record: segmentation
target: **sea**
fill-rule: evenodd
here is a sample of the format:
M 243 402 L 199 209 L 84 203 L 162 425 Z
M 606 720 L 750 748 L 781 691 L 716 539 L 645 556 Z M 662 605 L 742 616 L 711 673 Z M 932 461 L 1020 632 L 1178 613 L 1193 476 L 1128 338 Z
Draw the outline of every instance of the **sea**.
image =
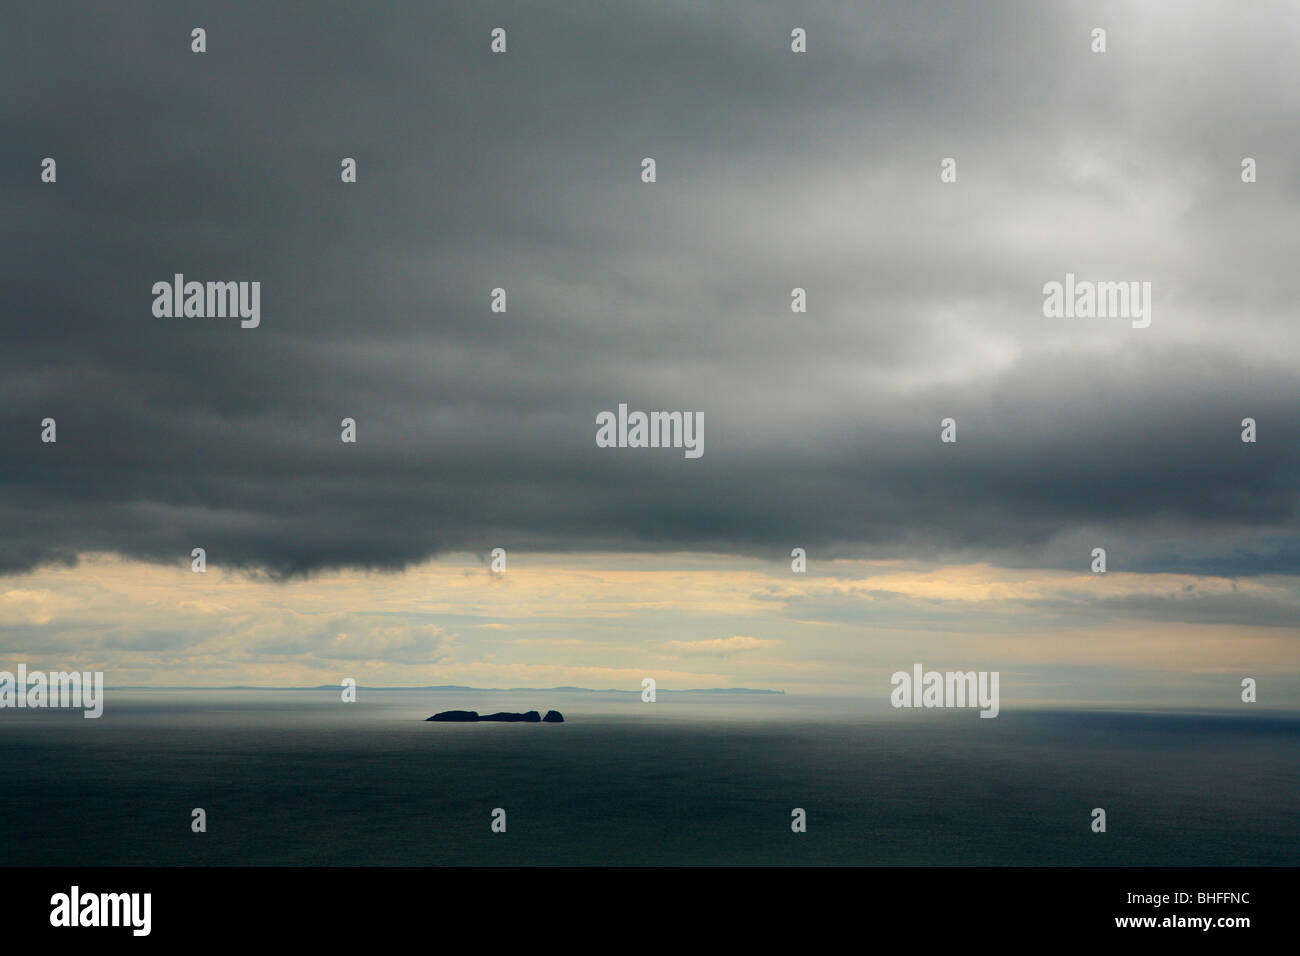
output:
M 1293 866 L 1300 862 L 1300 714 L 1284 711 L 1003 710 L 996 719 L 980 719 L 976 710 L 892 710 L 849 698 L 660 691 L 652 704 L 632 692 L 378 690 L 361 687 L 350 704 L 338 690 L 109 690 L 101 719 L 66 710 L 0 710 L 0 866 L 296 866 L 843 866 Z M 563 712 L 564 723 L 435 723 L 424 718 L 447 709 Z M 1096 809 L 1105 811 L 1105 832 L 1095 832 Z M 194 831 L 195 809 L 203 810 L 205 832 Z

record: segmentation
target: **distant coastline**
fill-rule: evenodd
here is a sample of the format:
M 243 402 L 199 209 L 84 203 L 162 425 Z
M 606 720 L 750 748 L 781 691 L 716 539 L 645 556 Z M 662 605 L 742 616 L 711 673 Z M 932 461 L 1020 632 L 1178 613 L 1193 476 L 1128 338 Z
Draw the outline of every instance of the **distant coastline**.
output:
M 357 688 L 369 691 L 404 691 L 506 693 L 521 692 L 544 693 L 580 693 L 641 695 L 641 690 L 612 688 L 600 689 L 566 686 L 545 688 L 529 687 L 491 688 L 455 685 L 403 686 L 374 686 L 358 684 Z M 108 690 L 196 690 L 211 691 L 234 690 L 287 691 L 303 691 L 338 690 L 340 685 L 328 684 L 311 686 L 221 685 L 217 686 L 201 685 L 105 685 Z M 784 695 L 785 690 L 744 688 L 696 688 L 676 689 L 659 687 L 657 693 L 680 694 L 717 694 Z

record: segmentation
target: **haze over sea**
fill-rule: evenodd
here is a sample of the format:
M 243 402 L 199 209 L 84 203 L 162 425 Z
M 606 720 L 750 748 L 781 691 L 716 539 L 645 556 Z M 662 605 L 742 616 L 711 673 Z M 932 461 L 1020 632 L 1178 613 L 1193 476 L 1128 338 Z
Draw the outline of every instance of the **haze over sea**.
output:
M 653 705 L 631 692 L 369 690 L 362 687 L 356 703 L 343 704 L 338 690 L 111 690 L 101 720 L 85 720 L 77 710 L 0 711 L 0 758 L 7 770 L 0 803 L 7 839 L 0 843 L 0 865 L 516 865 L 521 864 L 1294 865 L 1300 854 L 1300 714 L 1251 708 L 1230 712 L 1027 711 L 1005 706 L 997 719 L 980 719 L 974 710 L 893 710 L 853 698 L 661 692 Z M 437 724 L 423 718 L 445 709 L 562 711 L 564 724 Z M 207 811 L 207 833 L 191 833 L 191 809 Z M 791 832 L 791 809 L 807 810 L 807 833 Z M 1106 834 L 1089 830 L 1094 806 L 1107 812 Z M 506 809 L 508 832 L 491 833 L 491 812 Z

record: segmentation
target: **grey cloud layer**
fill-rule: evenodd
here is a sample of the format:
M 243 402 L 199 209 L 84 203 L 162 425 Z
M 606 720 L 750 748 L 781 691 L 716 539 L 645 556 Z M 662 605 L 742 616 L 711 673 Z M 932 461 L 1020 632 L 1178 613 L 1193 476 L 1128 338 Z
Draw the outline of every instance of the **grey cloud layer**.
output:
M 125 6 L 118 12 L 23 9 L 0 40 L 5 303 L 0 334 L 0 570 L 19 570 L 93 549 L 174 562 L 203 545 L 212 561 L 292 574 L 329 566 L 397 567 L 451 549 L 704 549 L 781 557 L 797 544 L 822 555 L 911 556 L 1077 567 L 1096 544 L 1109 547 L 1112 569 L 1299 572 L 1296 287 L 1287 243 L 1300 209 L 1296 88 L 1285 65 L 1300 36 L 1293 6 L 1148 8 L 985 4 L 656 4 L 406 5 Z M 1040 288 L 1064 275 L 1153 281 L 1156 314 L 1146 331 L 1116 320 L 1044 320 Z M 596 448 L 594 415 L 618 404 L 704 412 L 706 455 Z M 227 320 L 153 318 L 150 286 L 172 276 L 262 281 L 262 328 L 246 331 Z M 1259 158 L 1261 182 L 1243 187 L 1236 172 L 1242 155 Z M 1087 52 L 1093 25 L 1109 28 L 1111 53 Z M 791 26 L 809 29 L 809 54 L 788 53 Z M 510 53 L 492 57 L 487 33 L 507 27 Z M 938 184 L 941 157 L 958 158 L 958 184 Z M 791 287 L 808 288 L 810 314 L 790 314 Z M 640 185 L 639 160 L 656 156 L 660 182 Z M 938 443 L 942 417 L 959 420 L 958 445 Z M 45 155 L 59 160 L 58 185 L 37 182 Z M 341 157 L 358 158 L 359 183 L 339 183 Z M 1244 416 L 1259 419 L 1260 444 L 1238 441 Z M 43 417 L 59 420 L 58 445 L 38 443 Z M 189 29 L 207 28 L 209 53 L 189 53 Z M 359 444 L 338 441 L 341 418 L 358 419 Z M 508 289 L 509 313 L 488 312 L 492 287 Z

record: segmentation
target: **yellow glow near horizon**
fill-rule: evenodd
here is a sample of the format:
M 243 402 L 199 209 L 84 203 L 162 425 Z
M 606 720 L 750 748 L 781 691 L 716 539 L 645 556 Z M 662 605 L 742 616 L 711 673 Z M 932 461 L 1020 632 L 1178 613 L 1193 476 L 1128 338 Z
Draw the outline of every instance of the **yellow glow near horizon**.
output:
M 499 576 L 473 555 L 453 555 L 396 573 L 337 571 L 278 583 L 209 565 L 207 574 L 95 554 L 77 564 L 0 578 L 0 620 L 4 658 L 111 672 L 113 684 L 320 684 L 348 673 L 362 683 L 636 687 L 644 675 L 678 687 L 741 686 L 847 692 L 914 660 L 944 666 L 1029 672 L 1098 667 L 1148 672 L 1165 689 L 1198 675 L 1298 671 L 1295 628 L 1198 621 L 1186 612 L 1234 599 L 1300 608 L 1300 589 L 1295 578 L 1224 579 L 1172 574 L 1091 573 L 996 568 L 980 564 L 921 567 L 912 562 L 826 561 L 795 575 L 787 564 L 712 555 L 517 554 Z

